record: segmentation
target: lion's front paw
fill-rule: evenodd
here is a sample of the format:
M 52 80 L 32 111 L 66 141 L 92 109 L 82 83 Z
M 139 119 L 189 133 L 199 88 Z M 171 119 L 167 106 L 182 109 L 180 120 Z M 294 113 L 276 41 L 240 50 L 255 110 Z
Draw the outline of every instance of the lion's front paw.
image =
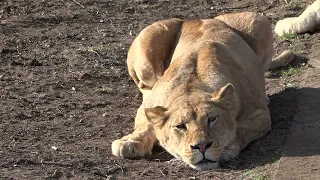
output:
M 145 146 L 142 142 L 130 140 L 125 140 L 119 139 L 112 142 L 112 154 L 119 157 L 125 158 L 129 158 L 142 157 L 146 155 L 151 155 L 151 150 L 146 150 Z
M 239 155 L 240 151 L 241 151 L 240 146 L 235 143 L 232 143 L 230 144 L 226 147 L 225 148 L 222 154 L 221 159 L 226 160 L 230 160 L 235 158 Z
M 291 17 L 293 18 L 286 18 L 277 22 L 275 27 L 274 31 L 277 35 L 281 37 L 282 36 L 288 33 L 291 33 L 295 34 L 297 33 L 295 29 L 296 29 L 295 26 L 296 24 L 295 23 L 296 17 Z

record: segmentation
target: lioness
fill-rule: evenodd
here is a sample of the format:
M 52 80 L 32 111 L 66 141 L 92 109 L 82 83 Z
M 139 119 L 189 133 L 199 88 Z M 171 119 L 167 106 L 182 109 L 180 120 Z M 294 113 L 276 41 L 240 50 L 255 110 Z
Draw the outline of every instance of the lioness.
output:
M 266 98 L 264 72 L 271 66 L 275 68 L 292 60 L 290 53 L 271 62 L 273 48 L 272 31 L 271 26 L 267 18 L 257 13 L 245 12 L 241 13 L 221 15 L 213 19 L 183 21 L 179 19 L 171 19 L 157 22 L 145 28 L 134 41 L 130 48 L 127 60 L 129 73 L 143 94 L 143 102 L 137 112 L 134 132 L 112 143 L 112 152 L 115 156 L 132 158 L 150 155 L 154 144 L 157 140 L 167 151 L 177 158 L 182 160 L 193 168 L 201 170 L 217 168 L 219 159 L 229 159 L 234 157 L 252 141 L 264 135 L 270 130 L 271 120 Z

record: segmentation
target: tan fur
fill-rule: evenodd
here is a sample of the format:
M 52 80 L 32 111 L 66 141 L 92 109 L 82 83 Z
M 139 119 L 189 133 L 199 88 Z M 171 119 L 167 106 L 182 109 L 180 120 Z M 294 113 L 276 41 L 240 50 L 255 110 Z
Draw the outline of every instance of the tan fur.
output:
M 299 33 L 311 32 L 318 28 L 320 28 L 320 0 L 317 0 L 307 8 L 306 9 L 299 17 L 294 17 L 286 18 L 277 22 L 277 23 L 274 30 L 275 32 L 278 36 L 282 36 L 286 33 L 301 34 Z
M 266 134 L 270 129 L 271 121 L 266 99 L 264 73 L 269 67 L 271 62 L 273 41 L 271 25 L 265 16 L 255 13 L 245 12 L 219 16 L 213 19 L 185 21 L 174 19 L 156 22 L 144 29 L 134 41 L 129 51 L 128 58 L 129 73 L 143 94 L 143 101 L 137 113 L 134 132 L 112 143 L 112 152 L 115 156 L 132 158 L 150 155 L 153 145 L 157 141 L 171 154 L 187 163 L 193 168 L 202 170 L 216 168 L 220 159 L 228 159 L 234 157 L 252 141 Z M 202 147 L 209 146 L 203 155 L 198 148 Z M 209 162 L 201 161 L 205 157 Z
M 270 63 L 269 70 L 271 70 L 275 69 L 279 67 L 285 66 L 287 65 L 294 60 L 295 56 L 295 55 L 292 50 L 287 50 L 285 51 L 275 58 L 271 60 L 273 61 Z

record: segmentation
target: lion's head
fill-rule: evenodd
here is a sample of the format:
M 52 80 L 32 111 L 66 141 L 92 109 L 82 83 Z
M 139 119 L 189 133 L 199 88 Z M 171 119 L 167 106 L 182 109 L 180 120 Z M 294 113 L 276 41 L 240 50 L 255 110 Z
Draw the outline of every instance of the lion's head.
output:
M 191 166 L 192 168 L 201 170 L 217 168 L 219 160 L 225 147 L 235 138 L 237 109 L 234 105 L 237 98 L 235 94 L 233 85 L 228 84 L 211 94 L 191 93 L 190 96 L 177 98 L 174 103 L 172 103 L 167 107 L 158 106 L 153 108 L 146 108 L 145 113 L 148 119 L 153 125 L 155 132 L 160 144 L 170 153 L 177 158 L 182 160 Z

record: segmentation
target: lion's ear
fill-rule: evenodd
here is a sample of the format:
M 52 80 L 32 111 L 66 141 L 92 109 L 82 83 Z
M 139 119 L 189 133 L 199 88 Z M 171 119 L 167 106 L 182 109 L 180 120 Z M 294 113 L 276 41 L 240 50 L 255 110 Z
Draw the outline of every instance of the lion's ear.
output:
M 165 113 L 167 110 L 167 109 L 161 106 L 157 106 L 153 108 L 145 108 L 145 114 L 149 122 L 153 124 L 153 125 L 162 126 L 166 120 L 167 119 Z
M 230 98 L 232 94 L 233 94 L 235 90 L 233 85 L 230 83 L 228 83 L 228 84 L 211 94 L 212 98 L 212 99 L 214 102 L 224 106 L 229 107 L 231 106 L 231 100 Z

